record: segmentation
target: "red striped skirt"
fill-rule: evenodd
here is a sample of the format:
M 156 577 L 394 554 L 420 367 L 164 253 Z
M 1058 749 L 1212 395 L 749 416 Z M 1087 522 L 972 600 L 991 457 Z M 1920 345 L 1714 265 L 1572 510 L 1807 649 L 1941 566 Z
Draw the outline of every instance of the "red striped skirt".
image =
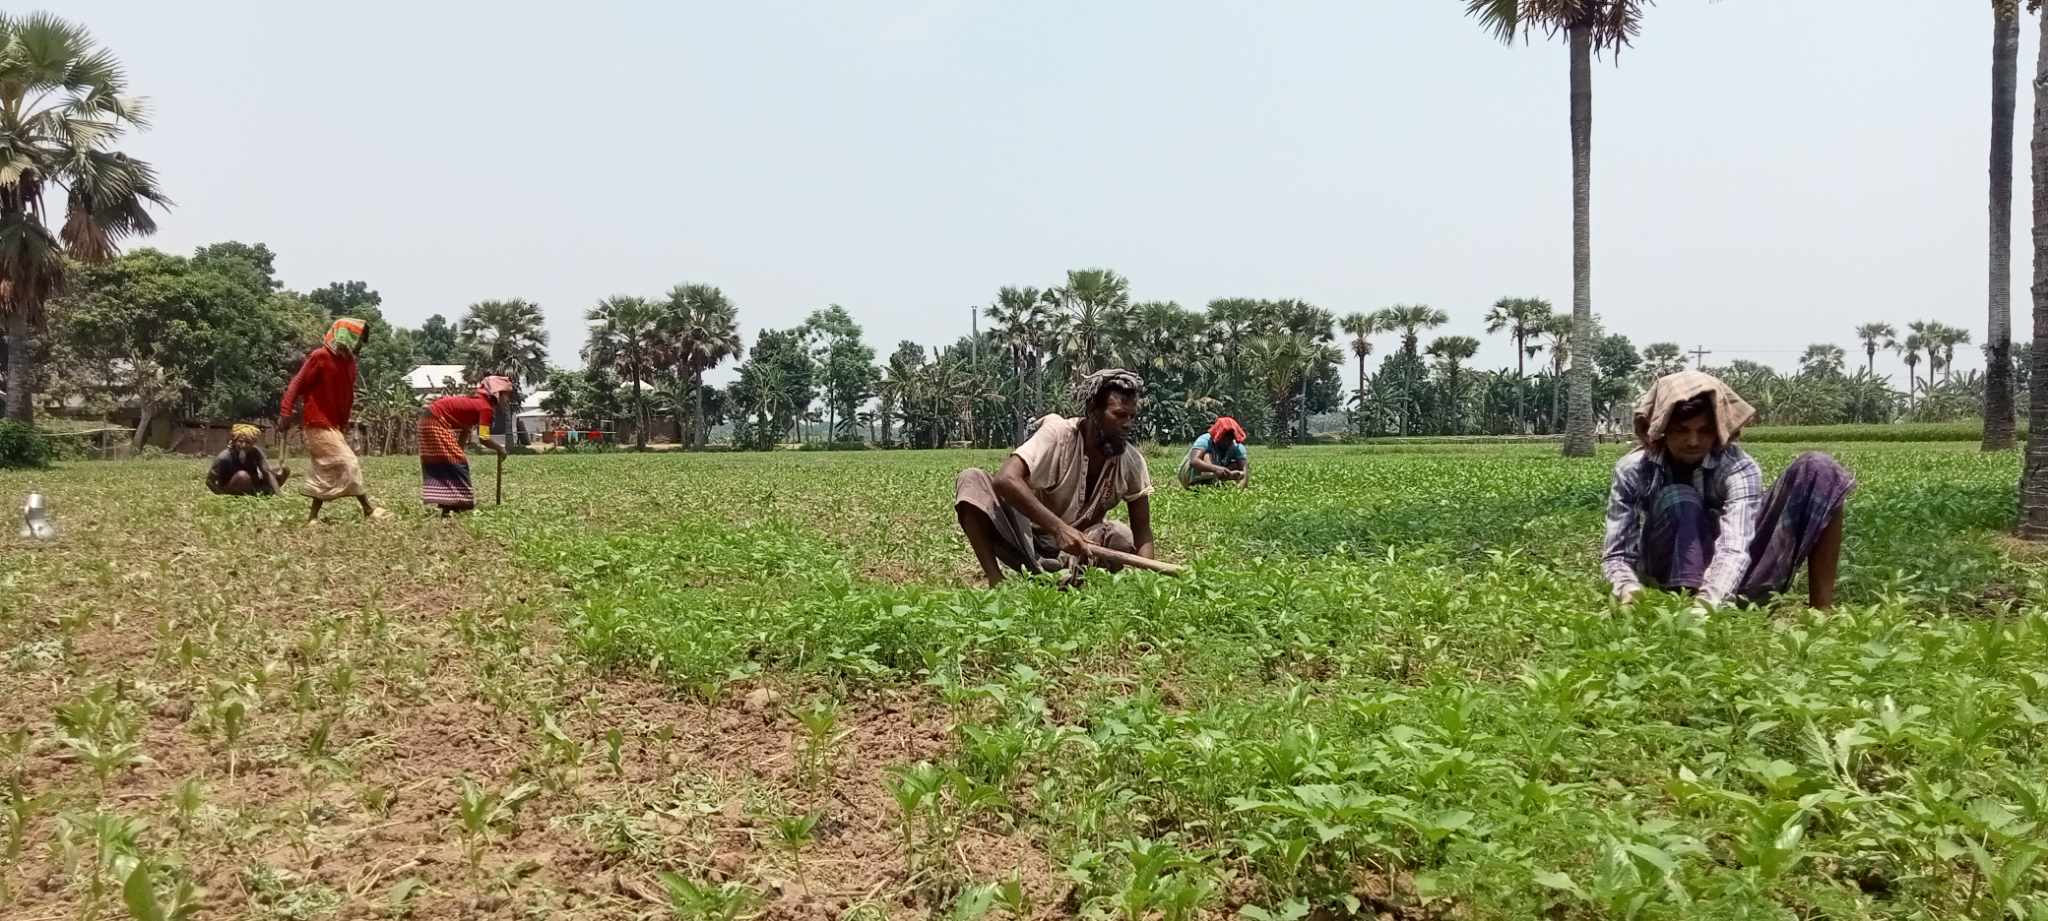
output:
M 475 508 L 475 496 L 468 462 L 457 431 L 435 416 L 425 415 L 419 419 L 417 431 L 422 473 L 422 500 L 426 505 L 455 510 L 466 510 Z

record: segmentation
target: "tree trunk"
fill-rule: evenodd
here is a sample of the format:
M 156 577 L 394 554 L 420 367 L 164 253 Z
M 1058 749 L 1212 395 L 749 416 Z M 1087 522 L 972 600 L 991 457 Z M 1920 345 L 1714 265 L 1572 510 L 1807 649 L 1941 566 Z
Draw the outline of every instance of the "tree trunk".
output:
M 707 430 L 704 413 L 702 371 L 693 371 L 691 375 L 693 406 L 693 414 L 691 438 L 696 448 L 703 449 L 707 444 Z
M 1874 376 L 1874 358 L 1876 349 L 1874 344 L 1866 346 L 1867 365 L 1866 369 L 1868 374 Z
M 2037 57 L 2031 142 L 2034 270 L 2031 292 L 2033 303 L 2034 336 L 2031 357 L 2029 416 L 2030 422 L 2023 473 L 2019 486 L 2019 536 L 2031 540 L 2048 539 L 2048 12 L 2041 16 L 2043 39 Z
M 149 427 L 156 415 L 153 404 L 144 401 L 139 408 L 137 426 L 131 438 L 131 450 L 138 452 L 142 449 L 147 439 Z
M 1590 148 L 1592 128 L 1590 27 L 1570 28 L 1570 126 L 1573 179 L 1573 342 L 1568 382 L 1568 423 L 1561 453 L 1569 457 L 1591 456 L 1594 451 L 1594 424 L 1591 401 L 1590 361 L 1592 332 L 1590 226 Z
M 636 449 L 642 451 L 647 450 L 648 422 L 642 391 L 642 377 L 639 365 L 636 361 L 633 368 L 634 399 L 636 407 Z M 516 430 L 517 421 L 516 414 L 512 417 L 515 430 L 512 435 L 515 443 L 517 439 Z
M 6 419 L 28 425 L 33 425 L 33 374 L 29 323 L 24 308 L 18 308 L 7 315 L 6 326 L 7 338 Z
M 1517 360 L 1517 391 L 1515 429 L 1517 433 L 1526 434 L 1529 429 L 1527 422 L 1525 403 L 1526 387 L 1525 358 L 1527 354 L 1525 346 L 1526 338 L 1520 335 L 1515 336 Z

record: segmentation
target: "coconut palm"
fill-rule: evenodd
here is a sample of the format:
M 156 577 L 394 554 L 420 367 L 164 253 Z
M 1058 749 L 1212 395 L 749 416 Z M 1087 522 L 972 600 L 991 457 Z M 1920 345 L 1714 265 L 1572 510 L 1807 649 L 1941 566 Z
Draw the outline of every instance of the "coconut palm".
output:
M 1973 335 L 1967 329 L 1938 325 L 1939 337 L 1938 343 L 1941 350 L 1944 383 L 1950 382 L 1953 375 L 1954 353 L 1956 345 L 1970 344 Z
M 2030 350 L 2029 429 L 2020 488 L 2019 536 L 2031 540 L 2048 539 L 2048 232 L 2037 224 L 2033 236 L 2033 336 Z M 2048 93 L 2035 92 L 2031 144 L 2034 211 L 2038 214 L 2048 211 Z M 2042 40 L 2038 46 L 2034 86 L 2048 85 L 2048 13 L 2040 14 Z M 2041 0 L 2028 0 L 2029 12 L 2040 11 Z
M 44 328 L 44 304 L 64 288 L 66 255 L 90 263 L 112 258 L 123 240 L 155 232 L 149 205 L 168 205 L 151 165 L 111 149 L 129 130 L 147 128 L 147 113 L 140 100 L 128 94 L 125 75 L 118 61 L 82 27 L 48 14 L 0 15 L 0 318 L 5 318 L 7 418 L 33 423 L 34 353 L 30 339 Z M 60 230 L 53 235 L 46 224 L 45 188 L 53 185 L 67 190 L 66 211 Z
M 643 391 L 643 381 L 654 371 L 653 358 L 661 344 L 658 337 L 661 312 L 658 306 L 643 298 L 615 294 L 587 310 L 585 316 L 591 327 L 585 350 L 585 366 L 605 366 L 632 382 L 636 419 L 636 447 L 645 451 L 647 441 L 648 419 Z
M 1439 338 L 1433 341 L 1426 351 L 1429 356 L 1438 360 L 1439 371 L 1446 377 L 1447 403 L 1451 411 L 1452 434 L 1462 434 L 1462 391 L 1460 378 L 1463 364 L 1475 355 L 1479 347 L 1478 339 L 1469 336 L 1453 335 Z
M 1650 0 L 1466 0 L 1466 11 L 1504 44 L 1540 31 L 1551 37 L 1562 35 L 1567 41 L 1569 60 L 1569 115 L 1573 178 L 1573 321 L 1580 340 L 1592 342 L 1590 211 L 1592 57 L 1606 50 L 1618 54 L 1639 32 L 1642 13 Z M 1570 414 L 1562 452 L 1568 456 L 1592 456 L 1594 448 L 1594 421 L 1592 407 L 1591 361 L 1573 361 L 1568 385 Z
M 1874 356 L 1881 347 L 1889 348 L 1896 335 L 1896 331 L 1891 324 L 1882 322 L 1862 324 L 1856 328 L 1856 336 L 1862 343 L 1866 356 L 1866 372 L 1874 374 Z
M 1927 343 L 1923 334 L 1917 331 L 1909 333 L 1904 339 L 1891 342 L 1889 346 L 1902 354 L 1902 360 L 1908 369 L 1908 386 L 1906 390 L 1908 401 L 1908 411 L 1911 411 L 1915 398 L 1915 393 L 1918 388 L 1917 367 L 1921 360 L 1920 354 L 1927 349 Z M 1915 327 L 1925 325 L 1916 323 Z
M 1350 336 L 1349 349 L 1356 359 L 1358 379 L 1355 399 L 1362 399 L 1367 389 L 1367 370 L 1366 359 L 1372 354 L 1373 348 L 1370 337 L 1381 331 L 1377 313 L 1353 312 L 1344 316 L 1339 323 L 1344 335 Z M 1361 434 L 1363 434 L 1363 414 L 1361 414 Z
M 547 373 L 547 346 L 549 337 L 544 327 L 544 317 L 538 305 L 523 299 L 487 300 L 470 305 L 459 325 L 459 342 L 466 355 L 466 371 L 473 381 L 489 374 L 502 374 L 518 383 L 542 381 Z
M 1526 375 L 1524 357 L 1532 357 L 1541 346 L 1531 348 L 1529 341 L 1541 333 L 1544 324 L 1554 315 L 1552 305 L 1546 300 L 1539 298 L 1501 298 L 1486 313 L 1486 331 L 1490 334 L 1506 330 L 1515 344 L 1517 361 L 1516 408 L 1516 424 L 1519 429 L 1526 416 L 1524 402 L 1525 386 L 1522 380 Z
M 1377 315 L 1381 329 L 1401 333 L 1401 352 L 1412 361 L 1418 360 L 1417 347 L 1421 330 L 1437 328 L 1448 322 L 1448 315 L 1443 311 L 1423 304 L 1411 305 L 1398 304 L 1380 310 Z M 1403 384 L 1400 434 L 1408 434 L 1407 420 L 1414 383 L 1414 372 L 1412 363 L 1407 378 Z
M 744 344 L 737 325 L 736 308 L 717 287 L 703 284 L 678 284 L 672 288 L 661 310 L 660 335 L 666 356 L 678 375 L 690 381 L 694 404 L 690 443 L 698 448 L 705 447 L 708 438 L 703 399 L 703 375 L 727 359 L 739 359 L 744 353 Z M 768 384 L 777 382 L 766 382 L 748 392 L 769 393 Z M 779 412 L 787 409 L 777 404 L 772 410 Z M 767 404 L 757 399 L 755 409 Z

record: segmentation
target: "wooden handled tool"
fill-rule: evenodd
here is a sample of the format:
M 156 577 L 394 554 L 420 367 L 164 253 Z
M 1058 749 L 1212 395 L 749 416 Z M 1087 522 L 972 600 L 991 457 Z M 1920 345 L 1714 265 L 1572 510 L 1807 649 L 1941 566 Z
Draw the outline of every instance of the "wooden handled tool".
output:
M 1086 547 L 1091 559 L 1113 561 L 1129 567 L 1138 568 L 1170 575 L 1183 575 L 1186 571 L 1185 567 L 1144 557 L 1092 543 L 1087 543 Z

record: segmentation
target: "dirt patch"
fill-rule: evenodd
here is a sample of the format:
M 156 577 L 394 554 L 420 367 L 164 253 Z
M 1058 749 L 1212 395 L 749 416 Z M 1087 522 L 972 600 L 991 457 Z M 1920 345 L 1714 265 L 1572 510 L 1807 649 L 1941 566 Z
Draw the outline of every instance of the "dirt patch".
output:
M 9 801 L 32 800 L 21 855 L 0 865 L 0 915 L 33 920 L 119 911 L 121 878 L 138 858 L 150 862 L 167 899 L 175 881 L 191 882 L 211 918 L 507 917 L 642 918 L 669 910 L 663 873 L 749 900 L 768 918 L 911 917 L 942 910 L 963 885 L 1018 876 L 1040 906 L 1059 902 L 1057 874 L 1033 841 L 986 821 L 964 821 L 951 840 L 903 846 L 901 813 L 887 786 L 890 767 L 944 758 L 953 734 L 944 709 L 918 692 L 845 699 L 822 746 L 795 714 L 821 695 L 768 684 L 737 687 L 710 703 L 634 675 L 592 674 L 557 640 L 554 613 L 560 594 L 463 523 L 443 523 L 409 510 L 395 520 L 364 523 L 342 508 L 326 523 L 303 527 L 296 502 L 205 507 L 196 515 L 108 498 L 68 506 L 79 527 L 56 545 L 0 547 L 22 595 L 0 622 L 0 662 L 10 693 L 0 697 L 0 726 L 26 728 L 26 751 L 0 761 Z M 791 820 L 815 817 L 806 835 L 784 836 Z

